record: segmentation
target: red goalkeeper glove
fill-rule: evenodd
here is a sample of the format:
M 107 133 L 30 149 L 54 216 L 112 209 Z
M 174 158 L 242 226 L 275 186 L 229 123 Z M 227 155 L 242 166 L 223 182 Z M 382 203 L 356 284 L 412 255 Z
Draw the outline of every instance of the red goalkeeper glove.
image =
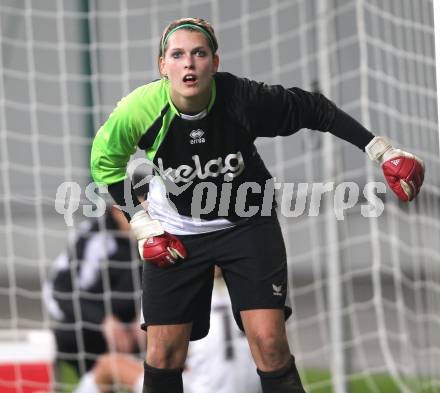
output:
M 142 260 L 150 262 L 159 267 L 168 267 L 176 263 L 179 258 L 184 259 L 187 255 L 185 247 L 177 237 L 164 231 L 161 223 L 157 220 L 153 220 L 146 211 L 142 210 L 135 213 L 130 221 L 131 228 L 138 241 L 138 249 Z
M 410 201 L 416 197 L 419 192 L 424 180 L 424 165 L 423 161 L 414 155 L 404 151 L 392 147 L 388 140 L 382 137 L 375 137 L 370 142 L 365 149 L 370 159 L 381 164 L 384 175 L 390 187 L 400 200 L 405 201 Z

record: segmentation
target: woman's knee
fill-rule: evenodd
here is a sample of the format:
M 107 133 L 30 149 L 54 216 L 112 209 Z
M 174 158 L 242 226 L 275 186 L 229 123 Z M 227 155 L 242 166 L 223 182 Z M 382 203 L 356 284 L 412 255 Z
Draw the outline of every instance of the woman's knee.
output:
M 183 351 L 181 343 L 155 343 L 147 346 L 147 364 L 153 367 L 158 368 L 176 368 L 183 367 L 184 362 L 187 354 Z
M 284 314 L 282 310 L 272 309 L 264 309 L 262 310 L 256 310 L 242 311 L 241 315 L 243 323 L 250 346 L 255 362 L 260 370 L 269 371 L 282 367 L 288 360 L 290 356 L 290 351 L 285 328 Z
M 147 331 L 147 353 L 146 360 L 149 365 L 156 368 L 182 368 L 185 362 L 191 329 L 184 325 L 173 325 L 173 327 L 167 326 L 150 326 Z
M 284 335 L 274 332 L 263 332 L 256 333 L 252 338 L 249 338 L 250 344 L 253 350 L 257 352 L 257 357 L 262 364 L 258 364 L 259 368 L 270 370 L 276 369 L 283 366 L 289 358 L 290 352 L 287 339 Z

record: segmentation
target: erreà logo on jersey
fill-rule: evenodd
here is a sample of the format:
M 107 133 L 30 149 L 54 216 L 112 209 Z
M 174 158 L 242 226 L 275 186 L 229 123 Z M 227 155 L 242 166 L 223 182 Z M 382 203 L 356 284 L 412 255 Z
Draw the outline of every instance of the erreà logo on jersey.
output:
M 205 138 L 203 138 L 204 132 L 202 129 L 195 129 L 190 132 L 190 138 L 191 136 L 190 143 L 190 144 L 194 144 L 205 143 Z
M 188 164 L 181 165 L 175 169 L 170 167 L 165 169 L 161 158 L 158 158 L 158 170 L 161 176 L 169 179 L 176 183 L 187 183 L 192 182 L 195 178 L 204 179 L 211 177 L 215 178 L 224 175 L 224 181 L 231 181 L 242 173 L 245 167 L 241 152 L 228 154 L 224 159 L 221 157 L 207 161 L 205 165 L 201 164 L 199 155 L 193 155 L 192 158 L 195 166 L 187 165 Z

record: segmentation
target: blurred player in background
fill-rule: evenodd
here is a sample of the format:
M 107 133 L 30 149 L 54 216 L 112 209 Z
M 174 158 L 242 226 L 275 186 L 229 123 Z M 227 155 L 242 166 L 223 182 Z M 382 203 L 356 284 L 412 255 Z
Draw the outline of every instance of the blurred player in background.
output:
M 216 278 L 214 282 L 210 322 L 211 326 L 209 334 L 203 339 L 190 343 L 188 355 L 183 374 L 183 381 L 185 392 L 192 393 L 261 393 L 261 387 L 249 349 L 245 335 L 236 327 L 227 290 L 219 269 L 216 269 Z M 74 393 L 93 393 L 117 391 L 119 386 L 134 393 L 142 393 L 143 383 L 143 364 L 142 360 L 126 354 L 106 354 L 99 357 L 96 364 L 92 370 L 84 376 Z
M 136 245 L 131 234 L 130 227 L 120 210 L 115 207 L 108 207 L 103 218 L 89 219 L 81 223 L 70 238 L 66 250 L 56 259 L 51 268 L 49 281 L 45 283 L 43 291 L 46 306 L 53 320 L 53 330 L 57 346 L 56 369 L 56 378 L 60 383 L 72 385 L 76 384 L 81 374 L 92 368 L 98 356 L 110 350 L 127 353 L 138 353 L 140 349 L 138 344 L 139 330 L 138 316 L 139 310 L 140 263 Z
M 147 335 L 147 351 L 144 374 L 144 393 L 179 393 L 183 392 L 182 375 L 189 341 L 200 339 L 208 333 L 214 263 L 221 267 L 230 295 L 236 322 L 245 332 L 257 367 L 264 393 L 304 393 L 287 337 L 284 320 L 292 313 L 287 301 L 287 266 L 284 242 L 275 209 L 272 177 L 258 154 L 254 142 L 257 137 L 289 136 L 304 128 L 328 132 L 356 146 L 373 160 L 382 165 L 386 179 L 399 198 L 406 201 L 413 199 L 422 185 L 424 169 L 421 161 L 413 155 L 394 148 L 385 138 L 375 136 L 323 95 L 310 93 L 300 89 L 266 85 L 218 71 L 219 61 L 217 40 L 212 25 L 201 19 L 188 18 L 175 21 L 166 28 L 161 38 L 158 63 L 162 79 L 140 87 L 122 99 L 97 133 L 92 147 L 91 168 L 94 179 L 98 184 L 106 184 L 115 202 L 124 207 L 138 241 L 141 256 L 144 260 L 142 305 Z M 146 209 L 123 189 L 128 161 L 138 148 L 145 150 L 147 158 L 153 162 L 157 174 L 150 183 L 150 190 Z

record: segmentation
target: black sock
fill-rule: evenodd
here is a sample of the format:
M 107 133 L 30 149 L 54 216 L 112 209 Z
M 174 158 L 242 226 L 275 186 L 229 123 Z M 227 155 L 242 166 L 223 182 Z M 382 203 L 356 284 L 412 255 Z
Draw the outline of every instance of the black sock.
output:
M 181 368 L 173 369 L 160 369 L 150 366 L 144 361 L 144 372 L 143 393 L 183 393 L 182 372 L 183 370 Z
M 296 367 L 294 358 L 292 355 L 291 357 L 285 366 L 280 369 L 274 371 L 266 372 L 256 369 L 260 377 L 263 390 L 263 393 L 306 393 L 303 387 Z

